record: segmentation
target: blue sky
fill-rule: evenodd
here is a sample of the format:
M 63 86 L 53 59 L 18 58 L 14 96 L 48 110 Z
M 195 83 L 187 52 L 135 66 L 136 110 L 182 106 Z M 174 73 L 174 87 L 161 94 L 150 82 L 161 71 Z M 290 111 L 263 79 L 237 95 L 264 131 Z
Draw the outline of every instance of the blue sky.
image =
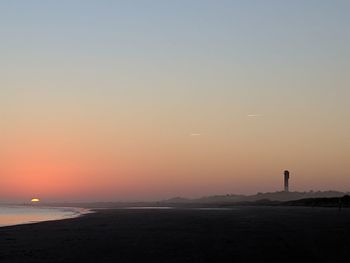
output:
M 4 144 L 2 155 L 29 167 L 41 162 L 39 157 L 33 159 L 31 164 L 23 161 L 30 152 L 38 152 L 36 156 L 49 156 L 47 145 L 65 157 L 74 152 L 84 152 L 80 157 L 71 157 L 79 164 L 87 162 L 95 153 L 92 149 L 98 148 L 101 155 L 95 166 L 105 170 L 107 185 L 117 185 L 132 178 L 137 182 L 154 181 L 158 186 L 167 181 L 178 185 L 177 196 L 186 185 L 189 189 L 182 194 L 225 193 L 229 190 L 244 193 L 274 189 L 279 182 L 278 174 L 286 168 L 301 175 L 296 185 L 299 189 L 309 189 L 316 173 L 321 178 L 315 187 L 321 189 L 346 189 L 350 184 L 347 172 L 350 168 L 346 156 L 350 155 L 350 111 L 349 107 L 350 31 L 350 1 L 271 1 L 74 1 L 11 1 L 0 1 L 0 71 L 0 112 L 3 117 L 4 135 L 0 140 Z M 20 173 L 8 165 L 4 178 L 16 185 L 22 181 L 10 178 L 29 178 L 34 171 Z M 72 172 L 67 163 L 62 176 L 68 182 Z M 58 161 L 53 153 L 46 172 L 54 168 Z M 123 175 L 112 161 L 104 164 L 103 160 L 119 159 Z M 129 158 L 142 163 L 136 172 Z M 196 190 L 198 182 L 209 182 L 207 188 L 203 186 Z M 52 182 L 55 183 L 57 172 L 52 171 Z M 101 175 L 91 175 L 91 184 Z M 58 142 L 73 141 L 63 146 Z

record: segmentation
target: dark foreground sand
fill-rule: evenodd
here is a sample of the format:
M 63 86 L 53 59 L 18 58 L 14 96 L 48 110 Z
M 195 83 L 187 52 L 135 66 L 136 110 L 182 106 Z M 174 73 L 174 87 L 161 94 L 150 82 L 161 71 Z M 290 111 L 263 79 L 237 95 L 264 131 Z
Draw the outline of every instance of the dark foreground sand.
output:
M 266 207 L 241 207 L 236 209 L 227 211 L 181 210 L 108 210 L 86 215 L 79 218 L 25 225 L 0 228 L 0 262 L 44 262 L 48 263 L 61 262 L 126 262 L 130 263 L 145 262 L 217 262 L 298 262 L 303 259 L 312 262 L 350 262 L 350 209 L 346 209 L 339 213 L 335 208 Z

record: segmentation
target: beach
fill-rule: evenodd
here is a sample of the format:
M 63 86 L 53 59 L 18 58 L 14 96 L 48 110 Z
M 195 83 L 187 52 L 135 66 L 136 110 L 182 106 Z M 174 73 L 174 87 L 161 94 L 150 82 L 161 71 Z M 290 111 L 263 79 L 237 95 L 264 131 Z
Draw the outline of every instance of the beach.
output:
M 6 227 L 0 228 L 0 262 L 130 262 L 245 262 L 292 262 L 303 259 L 312 262 L 346 262 L 350 260 L 350 209 L 344 209 L 339 213 L 337 209 L 331 208 L 273 207 L 239 207 L 224 210 L 168 209 L 119 209 L 99 210 L 95 213 L 87 214 L 77 218 Z

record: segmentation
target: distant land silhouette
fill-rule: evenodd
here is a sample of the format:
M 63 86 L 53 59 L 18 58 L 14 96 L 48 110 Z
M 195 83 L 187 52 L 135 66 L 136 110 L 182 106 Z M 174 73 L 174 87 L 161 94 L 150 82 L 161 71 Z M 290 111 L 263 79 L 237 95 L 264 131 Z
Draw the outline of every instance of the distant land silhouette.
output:
M 298 206 L 327 207 L 337 207 L 340 209 L 344 207 L 350 207 L 350 198 L 349 194 L 341 197 L 317 198 L 309 198 L 291 201 L 283 202 L 282 205 L 291 206 Z
M 341 198 L 348 196 L 350 192 L 330 191 L 320 191 L 298 192 L 293 192 L 280 191 L 274 192 L 258 193 L 254 195 L 239 195 L 233 194 L 209 196 L 193 199 L 178 197 L 160 201 L 146 202 L 147 201 L 133 202 L 88 202 L 42 203 L 39 205 L 62 206 L 75 206 L 89 208 L 107 208 L 130 207 L 223 207 L 247 205 L 256 205 L 260 206 L 269 205 L 304 206 L 338 206 Z M 347 198 L 345 202 L 343 206 L 347 206 Z
M 252 202 L 261 200 L 280 201 L 289 201 L 302 199 L 309 198 L 319 198 L 340 197 L 350 194 L 349 192 L 331 191 L 318 191 L 300 192 L 296 192 L 279 191 L 275 192 L 258 193 L 254 195 L 237 195 L 235 194 L 219 195 L 203 197 L 196 199 L 189 199 L 178 197 L 169 199 L 164 201 L 166 203 L 195 203 L 212 204 L 219 203 Z

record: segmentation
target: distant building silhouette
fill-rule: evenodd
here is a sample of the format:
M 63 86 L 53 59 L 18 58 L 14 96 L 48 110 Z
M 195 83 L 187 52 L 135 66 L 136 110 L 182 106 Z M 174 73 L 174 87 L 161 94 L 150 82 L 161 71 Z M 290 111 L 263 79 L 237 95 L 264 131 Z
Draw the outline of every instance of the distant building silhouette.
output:
M 284 173 L 284 190 L 285 192 L 289 192 L 289 182 L 290 172 L 287 170 L 285 170 Z

